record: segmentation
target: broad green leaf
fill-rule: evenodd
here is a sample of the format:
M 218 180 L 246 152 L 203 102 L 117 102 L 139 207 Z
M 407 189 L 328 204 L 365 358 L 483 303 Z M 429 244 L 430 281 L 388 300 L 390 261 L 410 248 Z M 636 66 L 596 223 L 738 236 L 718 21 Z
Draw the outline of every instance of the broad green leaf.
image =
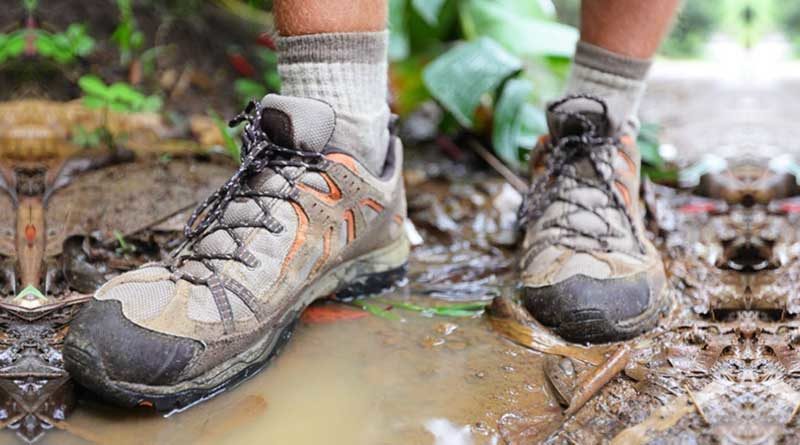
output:
M 412 7 L 429 25 L 436 26 L 438 22 L 438 18 L 442 8 L 445 3 L 445 0 L 411 0 Z
M 25 36 L 21 31 L 6 35 L 2 35 L 4 38 L 0 42 L 0 62 L 20 56 L 24 51 L 26 42 L 25 40 Z
M 389 28 L 390 34 L 388 51 L 390 60 L 402 60 L 408 57 L 410 53 L 410 42 L 405 20 L 406 16 L 407 0 L 389 0 Z
M 522 69 L 522 62 L 491 39 L 483 38 L 474 41 L 459 43 L 432 62 L 423 71 L 423 81 L 430 92 L 464 127 L 472 128 L 474 124 L 474 113 L 483 95 L 494 91 L 505 79 Z
M 87 95 L 83 97 L 83 103 L 85 107 L 92 109 L 98 109 L 107 106 L 109 102 L 100 97 Z
M 521 125 L 518 142 L 520 147 L 529 150 L 534 148 L 540 136 L 547 133 L 548 129 L 546 115 L 543 109 L 530 103 L 524 103 L 520 112 Z
M 523 124 L 522 108 L 531 97 L 534 87 L 528 79 L 510 79 L 505 85 L 495 107 L 493 118 L 493 129 L 492 140 L 495 153 L 506 163 L 517 169 L 521 167 L 519 152 L 521 144 L 520 138 Z
M 134 109 L 141 107 L 141 106 L 145 100 L 145 95 L 134 89 L 133 87 L 126 83 L 120 82 L 116 82 L 109 88 L 109 92 L 112 96 L 112 100 L 130 104 Z
M 113 96 L 109 90 L 109 87 L 98 77 L 94 75 L 85 75 L 78 79 L 78 84 L 82 90 L 86 95 L 90 95 L 108 101 L 112 100 Z
M 465 0 L 461 12 L 462 27 L 466 36 L 473 39 L 483 35 L 491 37 L 514 53 L 525 57 L 548 56 L 572 57 L 579 33 L 571 26 L 561 24 L 539 12 L 528 9 L 510 7 L 506 3 L 518 3 L 517 0 Z M 536 3 L 530 0 L 530 4 Z

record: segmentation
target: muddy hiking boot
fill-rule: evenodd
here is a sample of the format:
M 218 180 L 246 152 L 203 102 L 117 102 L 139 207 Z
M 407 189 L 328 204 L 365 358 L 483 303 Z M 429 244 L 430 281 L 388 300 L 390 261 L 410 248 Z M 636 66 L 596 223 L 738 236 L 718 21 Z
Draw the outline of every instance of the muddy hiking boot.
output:
M 337 121 L 333 109 L 324 102 L 269 94 L 261 103 L 254 102 L 235 121 L 245 122 L 241 167 L 218 191 L 198 207 L 186 227 L 184 243 L 165 264 L 148 264 L 105 283 L 72 323 L 64 347 L 66 368 L 79 383 L 111 402 L 125 406 L 152 405 L 161 412 L 179 409 L 222 391 L 258 371 L 286 342 L 299 315 L 313 300 L 333 294 L 344 297 L 376 292 L 392 286 L 404 273 L 409 249 L 403 228 L 406 212 L 402 173 L 402 146 L 394 136 L 382 172 L 376 177 L 344 148 L 328 146 Z
M 599 343 L 629 339 L 653 328 L 666 305 L 664 271 L 658 252 L 645 237 L 639 200 L 640 172 L 640 156 L 634 140 L 635 128 L 628 123 L 617 131 L 604 101 L 590 96 L 572 96 L 550 105 L 548 111 L 549 137 L 543 138 L 539 148 L 543 151 L 545 161 L 534 174 L 536 179 L 521 210 L 520 221 L 525 233 L 520 264 L 524 305 L 535 318 L 567 340 L 582 343 Z

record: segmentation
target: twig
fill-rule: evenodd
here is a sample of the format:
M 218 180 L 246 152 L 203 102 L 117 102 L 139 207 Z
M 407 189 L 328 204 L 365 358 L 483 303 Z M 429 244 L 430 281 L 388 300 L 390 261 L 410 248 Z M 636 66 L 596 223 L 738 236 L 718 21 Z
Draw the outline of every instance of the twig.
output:
M 617 349 L 606 362 L 593 371 L 584 379 L 582 379 L 581 385 L 574 394 L 567 409 L 564 414 L 568 417 L 574 414 L 579 410 L 598 392 L 610 381 L 623 370 L 629 361 L 631 349 L 630 345 L 624 344 Z
M 508 167 L 475 139 L 469 137 L 468 143 L 471 148 L 486 162 L 493 168 L 515 189 L 523 195 L 529 190 L 528 182 L 526 181 Z

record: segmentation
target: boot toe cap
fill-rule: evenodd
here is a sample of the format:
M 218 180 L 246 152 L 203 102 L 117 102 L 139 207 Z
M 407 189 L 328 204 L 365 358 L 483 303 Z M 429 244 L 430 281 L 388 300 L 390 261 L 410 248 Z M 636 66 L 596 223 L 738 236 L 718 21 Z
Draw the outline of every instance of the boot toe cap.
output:
M 203 347 L 201 343 L 192 339 L 162 334 L 137 325 L 124 316 L 120 302 L 113 300 L 93 300 L 85 306 L 72 323 L 64 345 L 64 358 L 66 370 L 80 383 L 103 394 L 103 389 L 115 382 L 121 382 L 156 386 L 174 384 Z
M 551 328 L 566 340 L 583 343 L 599 343 L 629 339 L 653 327 L 656 317 L 648 316 L 656 303 L 645 273 L 639 273 L 627 277 L 608 279 L 599 279 L 579 274 L 554 284 L 538 287 L 525 286 L 523 300 L 526 308 L 538 321 Z

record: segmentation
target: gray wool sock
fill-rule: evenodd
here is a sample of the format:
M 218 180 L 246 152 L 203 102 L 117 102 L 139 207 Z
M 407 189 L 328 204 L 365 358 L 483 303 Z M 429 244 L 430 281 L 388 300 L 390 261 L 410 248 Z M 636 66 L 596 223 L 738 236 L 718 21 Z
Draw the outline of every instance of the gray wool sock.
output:
M 385 160 L 389 141 L 388 123 L 390 116 L 388 104 L 388 64 L 387 60 L 388 32 L 328 33 L 278 38 L 278 71 L 282 81 L 281 94 L 291 96 L 312 98 L 328 102 L 336 112 L 336 127 L 330 144 L 355 154 L 373 173 L 380 173 Z
M 629 121 L 634 122 L 645 87 L 645 81 L 652 62 L 648 60 L 639 59 L 623 56 L 594 45 L 581 41 L 577 46 L 573 65 L 567 85 L 567 94 L 592 94 L 605 100 L 608 104 L 613 126 L 618 130 Z

